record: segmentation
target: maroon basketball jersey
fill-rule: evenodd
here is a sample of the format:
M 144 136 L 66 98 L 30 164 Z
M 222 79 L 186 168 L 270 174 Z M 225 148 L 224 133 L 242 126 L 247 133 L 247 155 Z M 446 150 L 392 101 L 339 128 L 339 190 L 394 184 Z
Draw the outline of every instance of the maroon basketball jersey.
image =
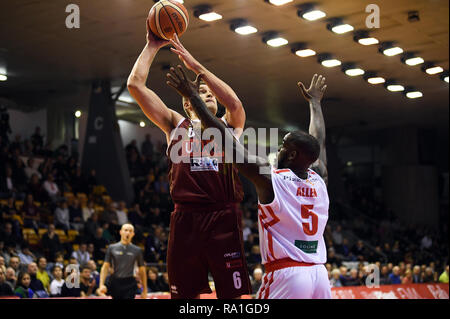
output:
M 238 176 L 238 170 L 230 163 L 223 163 L 224 159 L 223 150 L 214 149 L 214 153 L 205 155 L 203 146 L 207 145 L 211 146 L 211 141 L 201 141 L 200 137 L 194 138 L 195 134 L 191 120 L 185 118 L 178 126 L 179 129 L 170 142 L 168 149 L 170 192 L 174 203 L 182 205 L 202 205 L 239 202 L 243 200 L 243 191 L 241 182 Z M 171 152 L 181 157 L 184 160 L 176 164 L 171 157 Z

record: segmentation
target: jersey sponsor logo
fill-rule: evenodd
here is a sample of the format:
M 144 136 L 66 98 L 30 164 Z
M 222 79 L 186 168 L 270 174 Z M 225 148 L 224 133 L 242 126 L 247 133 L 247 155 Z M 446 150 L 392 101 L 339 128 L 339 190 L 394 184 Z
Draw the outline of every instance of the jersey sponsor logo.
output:
M 296 196 L 305 197 L 317 197 L 317 193 L 316 189 L 312 188 L 299 187 L 297 190 L 297 192 Z
M 243 263 L 242 265 L 242 260 L 240 259 L 235 260 L 229 261 L 225 263 L 227 269 L 238 268 L 238 267 L 242 267 Z
M 133 256 L 133 253 L 131 252 L 127 252 L 127 255 Z
M 114 251 L 113 254 L 118 255 L 123 255 L 123 251 Z
M 317 252 L 318 241 L 311 241 L 295 240 L 294 245 L 295 243 L 295 246 L 304 252 L 308 254 L 314 253 L 318 253 Z
M 206 157 L 202 157 L 198 158 L 191 158 L 190 163 L 190 170 L 191 172 L 202 171 L 214 171 L 218 172 L 219 170 L 218 160 L 214 158 Z
M 229 258 L 233 259 L 240 258 L 241 255 L 240 252 L 230 252 L 232 253 L 228 253 L 224 254 L 224 258 Z

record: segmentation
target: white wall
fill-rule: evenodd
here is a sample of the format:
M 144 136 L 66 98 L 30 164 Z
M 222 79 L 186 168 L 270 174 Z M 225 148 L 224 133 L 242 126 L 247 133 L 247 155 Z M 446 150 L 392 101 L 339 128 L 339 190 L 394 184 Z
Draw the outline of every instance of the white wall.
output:
M 34 133 L 36 126 L 39 126 L 41 129 L 41 133 L 44 137 L 44 141 L 46 141 L 47 133 L 47 109 L 42 109 L 36 112 L 27 113 L 11 109 L 7 109 L 10 116 L 10 124 L 12 132 L 10 136 L 10 141 L 14 140 L 16 135 L 20 133 L 22 140 L 30 138 Z
M 150 137 L 154 146 L 157 146 L 159 142 L 166 143 L 165 134 L 157 127 L 151 127 L 147 126 L 143 128 L 136 124 L 126 121 L 120 120 L 118 121 L 123 144 L 124 148 L 128 144 L 134 139 L 137 141 L 137 145 L 140 151 L 142 142 L 145 140 L 145 135 L 150 133 Z

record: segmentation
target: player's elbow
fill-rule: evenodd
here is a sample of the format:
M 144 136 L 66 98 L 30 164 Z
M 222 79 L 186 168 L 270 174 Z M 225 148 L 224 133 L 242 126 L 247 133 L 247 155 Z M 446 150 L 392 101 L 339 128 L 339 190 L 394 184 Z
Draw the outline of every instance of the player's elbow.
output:
M 239 98 L 235 98 L 231 103 L 229 103 L 228 107 L 228 111 L 232 113 L 238 112 L 242 112 L 243 110 L 243 105 Z
M 127 87 L 130 93 L 138 91 L 142 89 L 145 85 L 142 80 L 138 77 L 134 75 L 130 75 L 128 78 L 127 83 Z

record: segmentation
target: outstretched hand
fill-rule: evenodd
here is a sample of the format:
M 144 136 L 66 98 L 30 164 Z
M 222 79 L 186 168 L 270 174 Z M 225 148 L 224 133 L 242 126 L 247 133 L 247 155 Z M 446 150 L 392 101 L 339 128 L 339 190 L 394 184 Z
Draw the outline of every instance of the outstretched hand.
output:
M 314 99 L 320 101 L 323 97 L 323 95 L 327 87 L 327 85 L 325 85 L 325 79 L 326 78 L 321 75 L 314 74 L 309 89 L 306 89 L 306 88 L 302 82 L 298 82 L 298 85 L 303 95 L 307 101 L 310 101 Z
M 179 64 L 176 69 L 173 67 L 170 68 L 170 73 L 167 74 L 167 84 L 172 87 L 181 95 L 186 98 L 189 98 L 198 93 L 201 78 L 203 74 L 198 75 L 195 81 L 191 81 L 186 75 L 184 70 Z
M 178 55 L 179 58 L 184 64 L 188 69 L 196 73 L 198 73 L 201 66 L 200 64 L 181 43 L 176 33 L 174 33 L 174 35 L 170 42 L 173 46 L 171 49 L 172 52 Z

